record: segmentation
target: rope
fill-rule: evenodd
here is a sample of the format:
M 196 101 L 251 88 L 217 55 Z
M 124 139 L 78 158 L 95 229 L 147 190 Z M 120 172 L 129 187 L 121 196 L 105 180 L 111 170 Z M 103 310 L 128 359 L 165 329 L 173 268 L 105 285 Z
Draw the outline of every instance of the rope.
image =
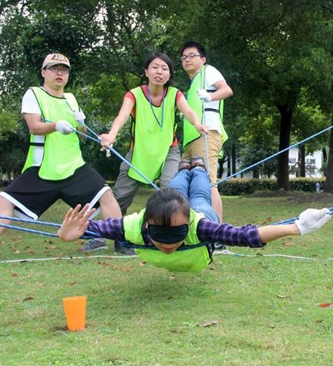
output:
M 28 263 L 46 261 L 72 260 L 95 259 L 101 258 L 108 259 L 137 259 L 137 256 L 132 256 L 120 255 L 122 256 L 114 255 L 105 255 L 107 256 L 100 255 L 92 256 L 89 255 L 85 256 L 77 256 L 63 257 L 31 258 L 23 259 L 5 260 L 1 260 L 0 264 Z M 214 251 L 214 255 L 230 255 L 238 257 L 247 257 L 251 258 L 260 257 L 279 257 L 288 259 L 317 261 L 317 259 L 313 258 L 298 256 L 287 255 L 281 254 L 266 254 L 262 255 L 262 254 L 258 255 L 258 254 L 251 255 L 235 253 L 228 250 L 221 251 Z M 328 261 L 333 260 L 333 258 L 331 257 L 327 259 Z
M 204 135 L 205 148 L 206 160 L 206 169 L 209 176 L 210 170 L 209 158 L 208 143 L 208 138 L 206 132 Z M 206 125 L 205 107 L 205 103 L 206 102 L 202 101 L 202 124 L 205 125 Z M 200 71 L 200 84 L 202 89 L 206 89 L 205 88 L 203 84 L 202 69 Z
M 249 254 L 245 254 L 235 253 L 231 251 L 227 250 L 223 250 L 221 251 L 214 251 L 214 255 L 220 255 L 222 254 L 227 255 L 231 255 L 239 257 L 248 257 L 252 258 L 257 257 L 280 257 L 284 258 L 291 259 L 308 260 L 315 261 L 317 260 L 314 258 L 298 256 L 281 254 L 255 254 L 253 255 Z M 333 259 L 333 258 L 328 258 L 328 260 L 329 260 Z
M 4 260 L 0 261 L 0 264 L 21 263 L 31 262 L 46 261 L 64 260 L 91 259 L 101 258 L 110 259 L 119 259 L 138 258 L 134 256 L 128 256 L 124 255 L 120 256 L 106 256 L 98 255 L 96 256 L 90 256 L 62 257 L 42 258 L 34 258 L 22 259 L 8 260 Z
M 298 216 L 293 218 L 292 218 L 281 221 L 271 224 L 269 225 L 275 225 L 290 224 L 294 223 L 299 217 Z M 330 216 L 331 215 L 333 215 L 333 207 L 329 207 L 331 208 L 328 208 Z
M 227 177 L 224 179 L 212 185 L 213 186 L 218 184 L 229 179 L 234 176 L 252 168 L 257 165 L 266 161 L 312 138 L 331 129 L 333 126 L 327 128 L 293 145 L 274 154 L 269 157 L 264 159 L 257 163 L 253 164 L 237 173 Z M 15 230 L 32 233 L 46 236 L 59 238 L 56 234 L 32 229 L 25 228 L 13 225 L 8 224 L 0 223 L 0 227 L 3 227 Z M 41 221 L 35 221 L 12 217 L 4 216 L 0 215 L 0 219 L 5 219 L 7 220 L 24 222 L 32 224 L 39 224 L 49 226 L 58 227 L 62 226 L 59 224 Z M 128 161 L 124 158 L 111 146 L 107 148 L 133 169 L 143 178 L 155 188 L 159 190 L 157 186 L 140 172 Z M 75 130 L 75 132 L 84 136 L 96 142 L 100 143 L 99 137 L 92 129 L 87 126 L 82 122 L 81 124 L 89 130 L 89 131 L 98 138 L 94 138 L 80 131 Z M 80 238 L 83 239 L 88 239 L 101 237 L 97 233 L 89 231 L 85 231 L 85 235 Z M 290 224 L 295 222 L 299 218 L 297 217 L 271 224 L 269 225 L 275 225 Z M 201 243 L 192 247 L 204 246 L 208 243 Z M 333 213 L 333 206 L 329 209 L 331 216 Z M 224 253 L 225 254 L 239 255 L 232 252 Z M 296 258 L 296 256 L 286 256 L 289 258 Z M 131 243 L 127 242 L 127 246 L 131 246 Z M 205 135 L 205 143 L 207 143 L 207 139 Z M 206 152 L 208 156 L 207 146 L 206 147 Z M 285 256 L 276 254 L 275 256 Z M 138 247 L 133 244 L 132 245 L 134 247 Z M 214 253 L 220 254 L 218 251 Z M 272 256 L 274 255 L 264 255 L 267 256 Z M 238 256 L 244 256 L 243 254 Z M 332 258 L 328 259 L 331 260 Z
M 54 237 L 59 238 L 56 234 L 43 231 L 36 230 L 8 224 L 0 223 L 0 227 L 4 227 L 10 229 L 26 232 L 52 237 Z M 48 222 L 40 221 L 27 220 L 27 219 L 13 217 L 5 216 L 0 215 L 0 219 L 4 219 L 12 221 L 23 222 L 31 224 L 36 224 L 55 227 L 61 227 L 61 224 L 52 223 Z M 101 237 L 97 233 L 90 231 L 86 230 L 84 235 L 80 238 L 83 239 L 89 239 Z
M 148 178 L 143 174 L 134 166 L 126 159 L 119 154 L 112 146 L 109 146 L 108 149 L 129 166 L 145 180 L 157 190 L 159 190 L 159 188 Z M 100 140 L 98 136 L 98 139 L 92 137 L 80 131 L 76 130 L 74 131 L 78 133 L 85 137 L 94 141 L 100 143 Z
M 294 147 L 295 147 L 319 135 L 323 133 L 328 131 L 333 128 L 333 125 L 329 127 L 312 135 L 307 138 L 304 139 L 276 153 L 275 153 L 268 157 L 243 169 L 238 172 L 234 173 L 227 177 L 211 185 L 212 186 L 218 185 L 219 184 L 247 171 L 253 168 L 258 165 L 263 163 L 277 156 L 282 153 L 287 151 Z
M 128 165 L 145 180 L 156 189 L 159 190 L 159 188 L 150 180 L 127 160 L 123 157 L 115 150 L 114 150 L 112 146 L 107 147 L 107 152 L 111 152 L 113 153 L 125 163 Z M 95 136 L 95 138 L 92 137 L 88 135 L 83 132 L 73 128 L 73 132 L 75 132 L 100 144 L 100 139 L 98 135 L 88 126 L 86 125 L 84 121 L 78 121 L 81 125 L 87 129 L 91 134 Z M 52 121 L 45 119 L 43 120 L 46 122 L 52 122 Z M 71 106 L 67 103 L 71 109 L 72 110 Z

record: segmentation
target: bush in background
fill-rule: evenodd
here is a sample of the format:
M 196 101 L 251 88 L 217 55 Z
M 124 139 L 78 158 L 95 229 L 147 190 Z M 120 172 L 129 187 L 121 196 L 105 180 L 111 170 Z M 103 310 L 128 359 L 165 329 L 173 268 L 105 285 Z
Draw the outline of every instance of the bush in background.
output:
M 220 193 L 226 196 L 236 196 L 241 195 L 252 194 L 257 191 L 278 191 L 276 179 L 262 179 L 231 178 L 231 179 L 221 183 L 218 186 Z M 315 192 L 318 188 L 317 182 L 319 185 L 319 189 L 323 191 L 325 184 L 325 178 L 296 178 L 290 180 L 290 187 L 291 191 L 301 191 L 311 193 Z

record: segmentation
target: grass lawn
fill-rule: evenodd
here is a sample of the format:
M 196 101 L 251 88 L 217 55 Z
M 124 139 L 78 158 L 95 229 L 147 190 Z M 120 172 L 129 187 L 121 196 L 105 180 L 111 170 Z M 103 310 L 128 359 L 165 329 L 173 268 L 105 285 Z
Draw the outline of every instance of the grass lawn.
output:
M 260 250 L 227 247 L 237 255 L 216 255 L 211 266 L 199 274 L 173 273 L 140 263 L 139 259 L 114 256 L 111 241 L 108 250 L 83 255 L 77 251 L 84 242 L 64 243 L 57 239 L 9 229 L 0 239 L 0 366 L 45 365 L 131 365 L 135 366 L 268 365 L 333 365 L 333 307 L 319 305 L 333 303 L 332 250 L 333 220 L 317 233 L 302 237 L 289 237 L 275 242 Z M 288 197 L 224 197 L 224 220 L 239 226 L 248 223 L 269 224 L 297 216 L 306 207 L 331 207 L 333 202 L 319 202 L 314 193 L 312 202 L 295 203 Z M 87 328 L 80 332 L 67 332 L 61 298 L 76 295 L 87 295 Z M 67 207 L 59 202 L 40 219 L 60 223 Z M 130 211 L 141 209 L 147 198 L 147 190 L 136 197 Z M 8 262 L 28 258 L 45 260 Z M 270 254 L 288 255 L 303 258 L 289 258 Z M 35 226 L 38 231 L 46 227 Z

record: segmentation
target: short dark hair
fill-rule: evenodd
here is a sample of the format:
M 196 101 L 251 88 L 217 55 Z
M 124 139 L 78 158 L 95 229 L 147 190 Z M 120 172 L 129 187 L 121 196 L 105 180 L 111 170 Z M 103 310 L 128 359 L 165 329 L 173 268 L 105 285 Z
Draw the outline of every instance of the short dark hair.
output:
M 163 61 L 168 65 L 170 73 L 170 77 L 168 81 L 165 85 L 166 86 L 173 84 L 174 71 L 174 67 L 172 62 L 170 58 L 165 54 L 160 52 L 154 52 L 148 57 L 145 64 L 144 69 L 148 69 L 149 66 L 151 62 L 157 58 L 161 59 Z M 147 78 L 144 74 L 144 76 L 147 82 L 148 80 Z
M 184 196 L 184 195 L 177 190 L 173 188 L 164 188 L 157 191 L 148 199 L 144 216 L 144 222 L 153 221 L 155 224 L 165 226 L 171 226 L 171 218 L 174 213 L 181 212 L 185 217 L 190 218 L 190 207 L 189 202 Z
M 194 41 L 189 41 L 185 43 L 184 43 L 180 50 L 181 57 L 185 49 L 190 48 L 196 48 L 198 51 L 201 57 L 205 57 L 207 60 L 207 55 L 205 47 L 199 43 Z

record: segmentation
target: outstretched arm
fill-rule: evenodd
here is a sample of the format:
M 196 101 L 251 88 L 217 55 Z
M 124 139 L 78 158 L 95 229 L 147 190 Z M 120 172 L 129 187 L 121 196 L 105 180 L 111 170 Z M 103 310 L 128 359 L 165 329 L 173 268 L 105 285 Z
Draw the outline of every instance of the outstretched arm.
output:
M 308 209 L 302 212 L 297 220 L 293 224 L 279 225 L 271 225 L 258 228 L 259 235 L 260 239 L 263 243 L 266 243 L 285 236 L 292 235 L 303 235 L 311 233 L 319 229 L 331 219 L 331 215 L 329 210 L 326 207 L 320 210 L 316 209 Z
M 199 133 L 203 134 L 204 133 L 208 133 L 209 131 L 208 127 L 206 125 L 202 125 L 197 115 L 194 111 L 190 106 L 183 95 L 182 95 L 177 102 L 177 107 L 184 115 L 196 129 Z
M 74 210 L 73 208 L 69 209 L 65 216 L 64 220 L 60 228 L 57 233 L 60 239 L 67 241 L 73 241 L 81 237 L 84 233 L 88 226 L 89 219 L 95 211 L 94 208 L 89 210 L 89 204 L 87 204 L 80 210 L 82 205 L 77 205 Z
M 107 148 L 109 146 L 114 144 L 118 133 L 124 125 L 130 116 L 130 114 L 134 106 L 134 102 L 129 98 L 125 96 L 124 99 L 122 106 L 119 112 L 112 125 L 111 129 L 108 134 L 102 134 L 100 137 L 102 146 Z

